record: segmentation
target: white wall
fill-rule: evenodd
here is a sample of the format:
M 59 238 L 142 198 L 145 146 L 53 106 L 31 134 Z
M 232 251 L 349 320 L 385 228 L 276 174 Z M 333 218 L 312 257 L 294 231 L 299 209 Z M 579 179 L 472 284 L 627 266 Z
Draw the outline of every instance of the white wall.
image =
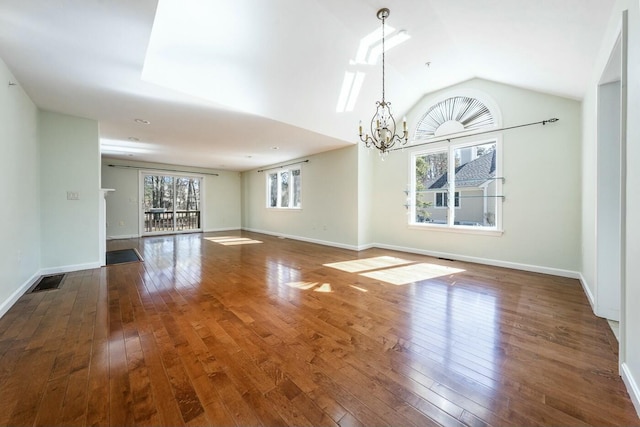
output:
M 40 210 L 38 169 L 39 163 L 37 122 L 38 118 L 38 109 L 29 98 L 0 58 L 0 127 L 0 178 L 2 182 L 0 197 L 3 206 L 0 212 L 0 308 L 1 317 L 22 293 L 25 284 L 29 285 L 38 271 L 40 264 Z M 8 86 L 9 81 L 16 82 L 15 86 Z
M 596 314 L 616 321 L 620 320 L 621 260 L 621 169 L 620 165 L 621 153 L 621 109 L 621 85 L 619 81 L 600 85 L 598 93 L 597 166 L 597 184 L 596 237 L 597 241 L 596 250 L 597 261 L 596 270 L 595 309 Z
M 239 229 L 241 225 L 241 173 L 171 165 L 118 160 L 105 158 L 102 163 L 102 187 L 117 190 L 109 193 L 106 200 L 107 205 L 107 238 L 126 238 L 139 236 L 139 207 L 141 202 L 139 198 L 139 170 L 152 167 L 154 172 L 163 173 L 155 169 L 164 169 L 170 174 L 177 174 L 171 170 L 179 170 L 195 174 L 204 173 L 204 190 L 205 202 L 202 223 L 204 231 Z M 131 168 L 109 167 L 110 164 L 114 165 L 131 166 Z M 210 175 L 217 172 L 218 176 Z
M 248 171 L 243 173 L 243 221 L 242 228 L 272 234 L 287 236 L 309 241 L 356 249 L 358 245 L 358 147 L 354 146 L 306 157 L 298 160 L 310 159 L 308 163 L 302 163 L 302 210 L 268 209 L 266 205 L 266 172 Z
M 423 229 L 409 228 L 407 210 L 404 206 L 406 197 L 404 191 L 409 184 L 410 148 L 391 153 L 385 161 L 375 162 L 375 192 L 372 212 L 376 244 L 427 253 L 441 254 L 453 258 L 470 260 L 577 277 L 580 262 L 580 102 L 478 79 L 474 79 L 444 90 L 426 95 L 407 115 L 409 124 L 414 126 L 429 106 L 446 95 L 455 95 L 462 91 L 480 91 L 490 97 L 501 110 L 503 128 L 556 117 L 561 120 L 553 124 L 532 126 L 502 132 L 504 193 L 503 212 L 503 234 L 499 236 L 477 235 Z
M 640 300 L 640 228 L 640 182 L 640 125 L 640 113 L 640 70 L 640 5 L 638 0 L 630 1 L 628 14 L 629 26 L 628 55 L 627 120 L 627 137 L 626 228 L 626 286 L 624 292 L 623 303 L 622 336 L 621 357 L 623 376 L 636 408 L 640 415 L 640 311 L 638 307 Z
M 100 203 L 100 162 L 98 125 L 96 121 L 41 110 L 39 117 L 40 155 L 40 173 L 41 207 L 40 212 L 41 234 L 41 266 L 45 271 L 72 270 L 100 267 L 98 219 Z M 78 193 L 78 200 L 68 200 L 67 195 L 69 191 Z
M 599 53 L 594 62 L 595 63 L 590 82 L 582 104 L 582 212 L 582 246 L 581 267 L 583 283 L 593 305 L 596 292 L 596 254 L 597 250 L 596 233 L 596 222 L 597 205 L 596 201 L 597 177 L 597 155 L 598 87 L 602 76 L 621 31 L 622 15 L 622 10 L 628 7 L 629 0 L 619 0 L 613 10 L 608 27 L 600 47 Z
M 637 189 L 640 184 L 640 171 L 637 165 L 640 160 L 640 124 L 637 119 L 640 115 L 640 82 L 638 78 L 640 74 L 640 14 L 638 0 L 617 0 L 597 57 L 588 90 L 583 101 L 582 112 L 582 195 L 582 266 L 583 284 L 592 298 L 599 293 L 596 268 L 597 240 L 596 226 L 597 222 L 597 127 L 598 85 L 622 28 L 622 11 L 629 10 L 628 68 L 626 72 L 628 76 L 628 85 L 626 89 L 628 107 L 626 115 L 626 147 L 627 151 L 626 172 L 626 244 L 625 249 L 626 255 L 622 294 L 620 332 L 620 356 L 621 374 L 638 412 L 640 413 L 640 311 L 637 306 L 640 299 L 640 245 L 640 225 L 637 220 L 640 216 L 640 194 Z

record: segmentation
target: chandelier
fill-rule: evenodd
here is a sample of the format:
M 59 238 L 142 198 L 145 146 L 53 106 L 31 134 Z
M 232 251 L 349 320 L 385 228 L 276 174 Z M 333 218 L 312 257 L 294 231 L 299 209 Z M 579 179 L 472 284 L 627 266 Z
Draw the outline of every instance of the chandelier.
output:
M 404 146 L 408 140 L 408 133 L 406 120 L 403 120 L 403 132 L 401 136 L 396 133 L 396 122 L 391 112 L 391 103 L 385 100 L 385 21 L 391 11 L 387 8 L 382 8 L 377 12 L 377 16 L 382 22 L 382 101 L 376 101 L 376 111 L 372 118 L 370 123 L 371 135 L 367 134 L 363 135 L 363 131 L 362 122 L 360 122 L 359 129 L 359 135 L 361 140 L 367 148 L 375 147 L 383 155 L 388 154 L 388 152 L 397 142 Z

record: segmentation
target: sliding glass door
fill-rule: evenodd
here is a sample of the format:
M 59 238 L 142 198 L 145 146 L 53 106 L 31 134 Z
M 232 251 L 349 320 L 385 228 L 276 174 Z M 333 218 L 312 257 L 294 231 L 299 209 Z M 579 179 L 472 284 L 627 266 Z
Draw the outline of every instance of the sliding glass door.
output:
M 202 183 L 202 177 L 196 176 L 181 176 L 141 172 L 140 176 L 142 200 L 141 229 L 143 235 L 185 232 L 202 231 L 201 218 L 201 207 L 202 197 L 201 193 Z

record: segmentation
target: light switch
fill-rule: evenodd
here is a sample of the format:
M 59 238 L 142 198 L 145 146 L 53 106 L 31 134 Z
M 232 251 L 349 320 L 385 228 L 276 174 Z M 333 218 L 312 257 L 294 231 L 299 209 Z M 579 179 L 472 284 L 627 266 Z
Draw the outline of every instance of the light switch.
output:
M 67 200 L 79 200 L 79 192 L 75 191 L 67 191 Z

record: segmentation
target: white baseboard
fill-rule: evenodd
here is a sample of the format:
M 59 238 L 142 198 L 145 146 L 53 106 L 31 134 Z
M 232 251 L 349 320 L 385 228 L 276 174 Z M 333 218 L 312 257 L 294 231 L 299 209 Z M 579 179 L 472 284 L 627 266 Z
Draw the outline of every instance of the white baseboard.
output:
M 263 230 L 248 228 L 242 228 L 242 230 L 280 237 L 295 240 L 318 244 L 328 246 L 357 251 L 359 250 L 358 246 L 348 245 L 346 244 L 310 238 L 286 234 Z
M 391 245 L 375 243 L 371 246 L 380 248 L 424 255 L 440 258 L 446 258 L 455 260 L 499 267 L 508 268 L 545 274 L 576 279 L 580 279 L 580 273 L 575 271 L 520 263 L 491 259 L 441 252 Z
M 87 270 L 97 268 L 101 268 L 101 262 L 93 262 L 91 263 L 79 264 L 75 265 L 71 265 L 54 267 L 44 268 L 39 271 L 39 275 L 46 275 L 64 273 L 83 270 Z
M 41 275 L 38 271 L 31 277 L 21 285 L 10 295 L 8 299 L 0 303 L 0 318 L 4 316 L 9 310 L 26 291 L 33 285 L 34 285 Z
M 596 313 L 595 298 L 590 288 L 589 287 L 587 282 L 581 272 L 579 275 L 579 280 L 586 295 L 591 307 L 594 314 Z
M 137 234 L 132 234 L 128 235 L 123 235 L 107 236 L 106 239 L 109 240 L 128 239 L 134 238 L 138 238 L 141 237 Z
M 17 301 L 21 297 L 34 285 L 41 276 L 71 272 L 76 271 L 92 269 L 101 267 L 99 262 L 54 267 L 40 269 L 36 273 L 20 286 L 4 301 L 0 302 L 0 318 L 6 314 L 9 310 Z
M 637 382 L 630 371 L 626 363 L 621 363 L 621 371 L 620 373 L 637 413 L 640 417 L 640 388 Z
M 235 227 L 216 228 L 206 229 L 204 230 L 205 234 L 207 232 L 217 232 L 234 231 L 241 230 L 241 226 L 237 226 Z
M 359 251 L 374 248 L 378 248 L 443 258 L 494 266 L 514 269 L 577 279 L 581 279 L 581 273 L 575 271 L 520 263 L 454 254 L 385 244 L 374 243 L 357 246 L 291 235 L 269 231 L 249 228 L 243 228 L 243 230 L 297 240 L 345 249 Z

